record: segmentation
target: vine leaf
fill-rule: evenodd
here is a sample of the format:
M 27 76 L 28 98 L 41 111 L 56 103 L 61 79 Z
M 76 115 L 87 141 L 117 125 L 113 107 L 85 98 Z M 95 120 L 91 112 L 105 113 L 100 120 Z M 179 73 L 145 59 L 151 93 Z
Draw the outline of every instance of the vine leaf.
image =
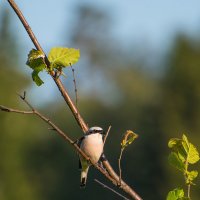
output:
M 33 81 L 39 86 L 43 84 L 44 83 L 40 78 L 38 74 L 45 69 L 46 69 L 47 66 L 46 65 L 44 59 L 45 56 L 44 55 L 41 51 L 33 49 L 29 52 L 27 61 L 26 63 L 29 67 L 33 69 L 32 76 Z
M 51 49 L 49 53 L 48 58 L 51 63 L 51 69 L 53 69 L 55 68 L 60 70 L 61 69 L 64 67 L 66 67 L 76 63 L 79 60 L 80 56 L 80 51 L 78 49 L 70 48 L 59 47 L 55 47 Z

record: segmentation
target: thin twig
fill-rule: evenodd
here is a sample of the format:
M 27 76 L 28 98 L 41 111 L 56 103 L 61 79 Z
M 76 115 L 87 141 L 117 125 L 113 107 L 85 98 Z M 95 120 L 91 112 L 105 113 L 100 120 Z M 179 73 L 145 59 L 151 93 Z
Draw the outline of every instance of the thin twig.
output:
M 111 124 L 108 128 L 108 129 L 104 138 L 104 146 L 106 141 L 106 140 L 110 131 L 111 127 Z
M 1 111 L 10 112 L 18 113 L 23 114 L 33 114 L 33 111 L 24 111 L 10 108 L 6 107 L 2 105 L 0 105 L 0 109 Z
M 103 183 L 96 179 L 93 180 L 96 182 L 105 188 L 106 188 L 116 194 L 121 197 L 125 200 L 130 200 L 124 196 L 113 189 Z
M 71 64 L 70 62 L 70 66 L 72 71 L 73 76 L 73 80 L 75 91 L 75 97 L 76 107 L 78 107 L 78 93 L 76 81 L 75 76 L 75 70 Z
M 119 174 L 119 185 L 121 185 L 121 183 L 122 177 L 121 179 L 122 175 L 121 162 L 121 160 L 124 148 L 121 148 L 120 155 L 118 160 Z

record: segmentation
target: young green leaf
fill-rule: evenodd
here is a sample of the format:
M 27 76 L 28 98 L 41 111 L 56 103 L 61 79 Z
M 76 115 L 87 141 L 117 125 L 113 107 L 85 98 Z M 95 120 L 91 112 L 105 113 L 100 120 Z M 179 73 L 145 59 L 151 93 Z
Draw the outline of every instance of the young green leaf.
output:
M 51 69 L 56 68 L 58 69 L 64 67 L 69 66 L 76 63 L 79 59 L 80 55 L 80 51 L 77 49 L 71 48 L 55 47 L 56 48 L 52 48 L 49 53 L 48 58 L 51 63 Z
M 170 139 L 168 143 L 168 147 L 172 149 L 173 151 L 177 153 L 180 159 L 184 162 L 186 160 L 187 156 L 187 154 L 183 147 L 182 142 L 184 142 L 180 139 L 176 138 L 171 138 L 173 139 Z
M 137 134 L 130 130 L 127 130 L 125 134 L 124 135 L 123 139 L 121 143 L 121 148 L 124 149 L 125 148 L 133 142 L 138 136 Z
M 31 68 L 34 70 L 40 70 L 40 71 L 46 68 L 46 65 L 44 61 L 44 55 L 41 51 L 33 49 L 29 52 L 28 57 L 26 64 Z
M 187 184 L 188 184 L 192 183 L 192 182 L 198 175 L 198 171 L 194 170 L 195 171 L 187 172 L 187 181 L 186 179 Z M 193 184 L 194 184 L 195 183 L 193 183 Z
M 180 145 L 180 142 L 181 140 L 177 138 L 171 138 L 168 143 L 168 147 L 171 148 L 172 148 L 176 147 Z
M 32 73 L 32 78 L 35 83 L 39 86 L 43 84 L 44 83 L 40 78 L 38 75 L 39 71 L 34 70 Z
M 178 200 L 184 198 L 184 193 L 183 189 L 177 188 L 173 190 L 168 193 L 166 200 Z
M 182 139 L 182 143 L 181 141 L 182 145 L 182 146 L 186 154 L 188 154 L 190 144 L 186 136 L 186 135 L 183 134 Z
M 44 70 L 45 68 L 46 70 L 46 65 L 44 61 L 44 55 L 41 51 L 33 49 L 29 52 L 27 61 L 26 63 L 29 67 L 33 69 L 32 76 L 34 82 L 39 86 L 42 84 L 43 84 L 43 82 L 38 75 L 39 73 L 40 72 Z
M 199 153 L 194 145 L 190 143 L 189 146 L 188 154 L 188 158 L 187 159 L 188 163 L 193 164 L 199 161 Z
M 188 146 L 189 146 L 189 142 L 185 134 L 183 134 L 182 139 L 187 145 Z
M 181 159 L 179 157 L 177 153 L 173 152 L 171 152 L 168 158 L 169 163 L 173 166 L 179 170 L 183 172 L 185 170 L 185 166 Z

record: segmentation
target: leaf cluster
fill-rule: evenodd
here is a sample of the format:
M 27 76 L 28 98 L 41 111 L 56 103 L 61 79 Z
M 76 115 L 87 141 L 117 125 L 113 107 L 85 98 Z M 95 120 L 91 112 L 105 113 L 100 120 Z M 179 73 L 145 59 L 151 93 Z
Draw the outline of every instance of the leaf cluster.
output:
M 187 137 L 183 134 L 182 139 L 176 138 L 169 139 L 168 146 L 172 151 L 169 156 L 168 159 L 170 164 L 177 169 L 182 172 L 185 179 L 185 183 L 190 187 L 190 185 L 195 185 L 193 181 L 198 175 L 198 171 L 196 170 L 189 171 L 189 164 L 194 164 L 198 162 L 200 158 L 199 157 L 199 153 L 197 149 L 193 144 L 188 141 Z M 185 199 L 184 194 L 181 189 L 176 188 L 176 189 L 168 193 L 167 200 Z M 186 199 L 190 199 L 188 196 Z
M 33 69 L 32 76 L 33 81 L 39 86 L 43 84 L 44 83 L 39 76 L 39 73 L 44 70 L 48 72 L 48 73 L 54 70 L 56 70 L 62 73 L 62 69 L 65 67 L 69 66 L 76 63 L 79 59 L 80 55 L 80 51 L 77 49 L 60 47 L 56 47 L 51 49 L 48 56 L 48 60 L 50 61 L 50 66 L 47 67 L 47 65 L 45 61 L 45 55 L 41 51 L 33 49 L 29 52 L 28 57 L 26 64 L 31 68 Z
M 173 190 L 168 193 L 167 200 L 190 200 L 190 198 L 186 197 L 184 197 L 184 193 L 183 189 L 177 188 Z

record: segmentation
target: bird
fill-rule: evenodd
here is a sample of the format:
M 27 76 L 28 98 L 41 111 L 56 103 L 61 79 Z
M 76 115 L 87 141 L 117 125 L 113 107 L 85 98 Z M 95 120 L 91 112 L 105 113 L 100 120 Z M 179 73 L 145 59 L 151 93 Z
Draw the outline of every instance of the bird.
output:
M 89 129 L 86 133 L 80 140 L 78 144 L 81 150 L 89 157 L 93 164 L 94 163 L 98 163 L 98 162 L 100 158 L 103 153 L 104 142 L 103 141 L 103 137 L 105 134 L 102 128 L 97 126 L 96 126 L 89 128 Z M 80 187 L 83 188 L 86 186 L 87 176 L 90 165 L 91 165 L 83 156 L 79 155 L 79 167 L 81 170 L 81 174 Z

